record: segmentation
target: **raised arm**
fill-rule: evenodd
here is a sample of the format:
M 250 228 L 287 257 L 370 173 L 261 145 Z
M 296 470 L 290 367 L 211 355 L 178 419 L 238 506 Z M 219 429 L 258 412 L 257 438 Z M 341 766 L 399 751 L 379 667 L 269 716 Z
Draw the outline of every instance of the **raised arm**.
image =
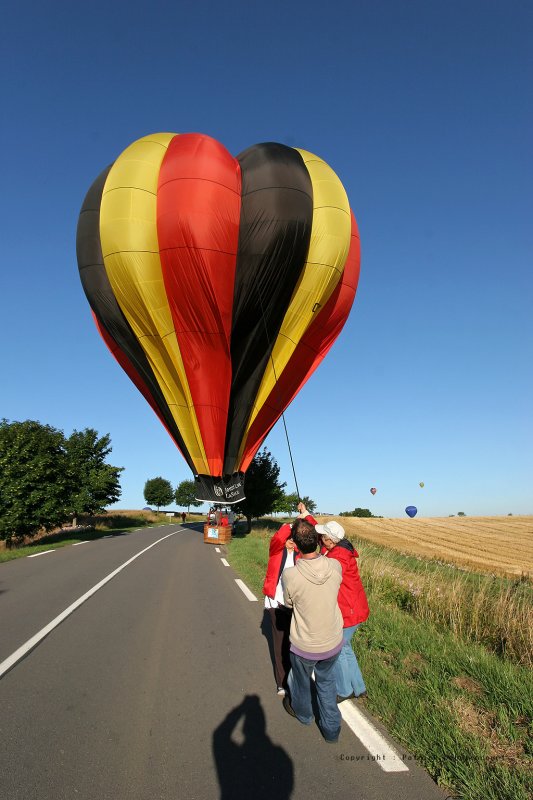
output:
M 309 513 L 305 506 L 303 502 L 300 502 L 297 507 L 298 513 L 299 518 L 305 519 L 313 525 L 316 525 L 317 523 L 316 519 Z

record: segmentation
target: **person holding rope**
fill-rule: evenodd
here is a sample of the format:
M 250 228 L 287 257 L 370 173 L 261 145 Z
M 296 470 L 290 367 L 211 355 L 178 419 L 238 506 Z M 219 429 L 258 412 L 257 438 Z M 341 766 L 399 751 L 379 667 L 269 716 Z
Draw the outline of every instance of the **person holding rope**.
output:
M 290 653 L 291 669 L 288 679 L 289 696 L 283 697 L 283 704 L 286 711 L 305 725 L 311 724 L 314 718 L 312 703 L 312 677 L 314 673 L 319 712 L 319 727 L 326 742 L 337 743 L 341 727 L 341 715 L 337 704 L 335 668 L 343 643 L 343 619 L 337 600 L 342 577 L 341 565 L 335 560 L 329 559 L 317 552 L 319 537 L 315 527 L 306 520 L 300 519 L 295 522 L 292 531 L 292 537 L 301 557 L 296 561 L 295 566 L 284 571 L 282 578 L 285 605 L 293 609 L 290 631 Z

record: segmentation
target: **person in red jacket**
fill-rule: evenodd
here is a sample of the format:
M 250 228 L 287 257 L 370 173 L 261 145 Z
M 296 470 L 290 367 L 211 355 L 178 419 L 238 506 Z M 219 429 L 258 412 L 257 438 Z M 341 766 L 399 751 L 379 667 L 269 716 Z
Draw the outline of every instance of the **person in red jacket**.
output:
M 295 560 L 300 555 L 291 538 L 291 524 L 283 524 L 270 541 L 268 565 L 263 587 L 263 593 L 265 597 L 264 606 L 269 615 L 272 628 L 272 639 L 274 655 L 274 670 L 277 686 L 277 695 L 284 696 L 286 692 L 287 676 L 290 669 L 290 647 L 289 634 L 292 614 L 292 610 L 285 606 L 281 581 L 281 575 L 286 568 L 294 566 Z M 299 518 L 304 518 L 314 526 L 317 522 L 307 511 L 302 502 L 298 504 Z
M 351 543 L 346 539 L 343 527 L 337 521 L 331 521 L 323 525 L 316 525 L 316 531 L 321 535 L 327 558 L 333 558 L 340 562 L 342 569 L 342 580 L 337 601 L 343 617 L 343 645 L 336 665 L 337 703 L 352 697 L 358 697 L 366 694 L 366 688 L 357 659 L 351 645 L 352 638 L 356 630 L 369 617 L 369 606 L 359 574 L 357 563 L 358 554 Z

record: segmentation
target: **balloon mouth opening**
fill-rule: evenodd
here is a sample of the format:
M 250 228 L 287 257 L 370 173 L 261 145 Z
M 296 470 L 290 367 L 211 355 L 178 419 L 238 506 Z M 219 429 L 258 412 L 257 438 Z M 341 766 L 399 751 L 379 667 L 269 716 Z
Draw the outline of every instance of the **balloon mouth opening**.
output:
M 239 503 L 245 499 L 244 488 L 244 474 L 238 472 L 231 475 L 225 475 L 220 477 L 216 477 L 208 475 L 199 475 L 195 476 L 195 495 L 197 500 L 212 503 L 224 504 L 225 505 Z

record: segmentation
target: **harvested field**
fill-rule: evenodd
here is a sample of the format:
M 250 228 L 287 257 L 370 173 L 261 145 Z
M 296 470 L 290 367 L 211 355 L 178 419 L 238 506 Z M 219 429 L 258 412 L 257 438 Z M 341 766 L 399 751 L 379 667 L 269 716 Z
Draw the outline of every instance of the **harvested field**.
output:
M 402 552 L 439 560 L 476 570 L 501 575 L 519 576 L 524 574 L 533 579 L 533 516 L 518 516 L 514 517 L 464 517 L 442 518 L 391 519 L 342 517 L 336 517 L 350 536 L 359 537 Z M 332 517 L 320 517 L 319 522 L 325 522 Z

